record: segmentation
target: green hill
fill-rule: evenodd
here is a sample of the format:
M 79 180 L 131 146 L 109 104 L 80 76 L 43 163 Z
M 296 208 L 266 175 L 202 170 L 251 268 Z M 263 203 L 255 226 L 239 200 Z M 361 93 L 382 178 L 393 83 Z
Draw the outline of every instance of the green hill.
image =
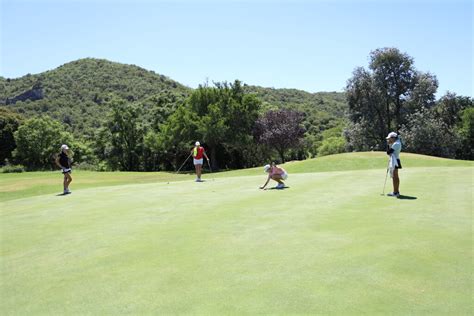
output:
M 98 127 L 104 116 L 108 111 L 106 101 L 112 97 L 116 96 L 131 102 L 137 102 L 146 108 L 156 106 L 165 108 L 163 112 L 171 112 L 175 105 L 190 94 L 192 89 L 181 84 L 167 77 L 134 65 L 129 65 L 108 61 L 103 59 L 85 58 L 65 64 L 55 69 L 34 75 L 29 74 L 16 79 L 0 78 L 0 105 L 6 106 L 27 118 L 42 115 L 48 115 L 59 121 L 68 125 L 75 134 L 84 134 L 90 133 L 91 129 Z M 297 109 L 310 114 L 307 126 L 313 125 L 319 128 L 332 127 L 328 126 L 328 122 L 341 117 L 346 107 L 345 97 L 343 93 L 328 93 L 324 92 L 312 94 L 304 91 L 292 89 L 276 89 L 253 86 L 245 86 L 246 91 L 257 94 L 263 101 L 264 109 L 287 107 Z
M 187 96 L 191 89 L 166 77 L 133 65 L 127 65 L 100 59 L 87 58 L 71 62 L 49 71 L 33 75 L 29 74 L 20 78 L 2 80 L 0 92 L 0 103 L 7 106 L 28 118 L 37 115 L 48 115 L 71 126 L 73 131 L 81 133 L 98 126 L 108 109 L 105 104 L 107 100 L 114 96 L 125 99 L 130 102 L 145 101 L 150 98 L 166 94 L 172 94 L 179 98 Z
M 296 89 L 282 89 L 268 88 L 246 85 L 245 89 L 247 92 L 254 93 L 263 101 L 264 106 L 269 107 L 289 107 L 298 109 L 306 112 L 306 111 L 311 109 L 326 112 L 337 117 L 343 116 L 347 108 L 347 105 L 345 93 L 337 92 L 323 92 L 311 93 Z

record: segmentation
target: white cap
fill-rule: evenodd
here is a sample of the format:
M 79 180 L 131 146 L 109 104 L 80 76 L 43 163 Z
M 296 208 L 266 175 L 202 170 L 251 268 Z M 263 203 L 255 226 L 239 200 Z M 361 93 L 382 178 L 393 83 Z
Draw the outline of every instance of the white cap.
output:
M 386 138 L 387 139 L 393 138 L 397 138 L 398 136 L 398 134 L 394 132 L 390 132 Z
M 268 170 L 272 167 L 268 164 L 264 166 L 264 172 L 268 172 Z
M 61 147 L 61 150 L 67 150 L 70 148 L 65 144 L 64 143 Z
M 198 141 L 196 141 L 195 144 L 195 146 L 200 146 L 200 142 Z

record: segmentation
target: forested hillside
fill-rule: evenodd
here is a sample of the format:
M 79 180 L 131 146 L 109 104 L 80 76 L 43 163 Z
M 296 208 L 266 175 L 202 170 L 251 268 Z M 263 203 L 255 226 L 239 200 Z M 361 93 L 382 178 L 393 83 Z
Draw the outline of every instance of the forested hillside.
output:
M 22 114 L 26 119 L 40 115 L 47 115 L 69 126 L 71 131 L 78 134 L 89 134 L 89 128 L 98 128 L 105 115 L 111 110 L 106 104 L 113 96 L 131 103 L 144 103 L 147 109 L 156 102 L 167 110 L 174 107 L 173 101 L 182 102 L 193 90 L 167 77 L 134 65 L 128 65 L 100 59 L 87 58 L 71 62 L 49 71 L 33 75 L 29 74 L 16 79 L 7 79 L 0 76 L 0 105 L 5 105 L 14 112 Z M 307 121 L 314 125 L 320 125 L 318 119 L 324 126 L 335 117 L 342 117 L 347 107 L 344 93 L 330 92 L 309 93 L 301 90 L 265 88 L 256 86 L 244 85 L 244 92 L 253 93 L 262 100 L 262 109 L 290 108 L 299 110 L 313 115 Z
M 88 133 L 88 129 L 98 127 L 104 116 L 110 110 L 105 103 L 113 97 L 117 97 L 131 102 L 144 101 L 150 98 L 166 94 L 171 94 L 183 98 L 190 94 L 191 89 L 166 77 L 133 65 L 126 65 L 105 60 L 88 58 L 67 63 L 53 70 L 34 75 L 29 74 L 17 79 L 8 79 L 2 78 L 0 82 L 0 103 L 28 118 L 44 114 L 68 125 L 72 131 L 79 134 Z
M 254 165 L 271 156 L 273 152 L 255 144 L 254 125 L 257 118 L 270 111 L 284 110 L 279 116 L 293 115 L 286 110 L 305 113 L 297 123 L 303 127 L 304 135 L 285 151 L 289 159 L 302 159 L 316 155 L 323 138 L 323 130 L 341 137 L 344 113 L 347 109 L 344 93 L 311 93 L 294 89 L 279 89 L 251 86 L 240 82 L 204 84 L 197 89 L 192 89 L 157 73 L 132 65 L 121 64 L 100 59 L 87 58 L 71 62 L 46 72 L 14 79 L 0 78 L 0 104 L 3 108 L 2 128 L 8 143 L 0 158 L 10 160 L 15 156 L 17 161 L 37 167 L 48 163 L 47 153 L 56 147 L 44 144 L 48 149 L 34 148 L 42 158 L 34 162 L 20 159 L 21 154 L 11 152 L 16 146 L 13 134 L 22 121 L 27 123 L 16 138 L 28 142 L 28 129 L 49 128 L 51 139 L 60 134 L 57 129 L 61 130 L 63 141 L 73 142 L 76 146 L 76 158 L 95 164 L 97 159 L 105 161 L 106 168 L 132 170 L 173 168 L 181 157 L 179 153 L 183 151 L 193 139 L 201 139 L 217 157 L 213 166 L 231 168 Z M 220 129 L 220 137 L 210 135 L 207 131 L 219 131 L 219 125 L 236 128 L 247 125 L 239 140 L 235 139 L 236 133 Z M 192 95 L 207 95 L 199 101 L 201 109 L 192 109 Z M 133 141 L 133 147 L 123 148 L 124 144 Z M 38 118 L 43 122 L 28 122 Z M 135 135 L 136 139 L 126 139 L 131 135 Z M 216 105 L 219 109 L 218 114 L 213 109 Z
M 343 92 L 325 92 L 311 93 L 294 89 L 279 89 L 254 86 L 239 81 L 204 83 L 194 90 L 162 75 L 136 66 L 89 58 L 71 62 L 49 71 L 34 75 L 29 74 L 18 79 L 0 78 L 0 164 L 19 163 L 32 170 L 51 168 L 51 155 L 64 143 L 70 144 L 74 151 L 76 164 L 99 170 L 175 170 L 187 156 L 194 141 L 200 140 L 212 158 L 210 163 L 214 169 L 245 168 L 273 161 L 297 160 L 349 151 L 385 150 L 385 137 L 390 130 L 402 134 L 404 151 L 458 159 L 474 159 L 474 108 L 472 98 L 449 93 L 436 100 L 438 81 L 434 74 L 417 70 L 412 57 L 396 48 L 382 48 L 371 51 L 369 68 L 356 67 Z

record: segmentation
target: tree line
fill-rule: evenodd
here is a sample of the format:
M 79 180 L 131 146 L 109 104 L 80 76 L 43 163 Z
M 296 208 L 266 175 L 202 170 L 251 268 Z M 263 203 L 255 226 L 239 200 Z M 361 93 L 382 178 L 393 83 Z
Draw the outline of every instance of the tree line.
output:
M 61 144 L 66 143 L 73 149 L 75 165 L 85 169 L 136 171 L 175 170 L 185 160 L 195 140 L 201 141 L 209 154 L 213 169 L 231 169 L 253 167 L 272 160 L 283 162 L 290 159 L 302 159 L 350 151 L 385 150 L 384 138 L 389 131 L 396 131 L 402 135 L 405 151 L 459 159 L 473 159 L 474 110 L 472 98 L 448 93 L 436 101 L 438 83 L 436 75 L 419 71 L 414 67 L 413 58 L 395 48 L 383 48 L 371 52 L 369 68 L 357 67 L 347 82 L 345 93 L 346 107 L 337 101 L 327 102 L 327 94 L 313 95 L 291 90 L 277 91 L 244 85 L 239 81 L 204 84 L 189 92 L 184 89 L 164 89 L 150 95 L 137 98 L 114 94 L 100 94 L 101 115 L 85 132 L 46 114 L 26 117 L 11 107 L 0 106 L 0 163 L 5 164 L 21 164 L 29 170 L 52 169 L 52 155 L 58 152 Z M 313 106 L 320 99 L 322 107 Z M 90 119 L 86 110 L 84 120 Z
M 303 113 L 288 109 L 272 110 L 262 113 L 261 102 L 254 94 L 245 92 L 240 81 L 216 83 L 212 86 L 202 85 L 192 92 L 188 98 L 182 99 L 171 93 L 165 93 L 150 101 L 132 102 L 116 97 L 107 100 L 107 106 L 110 110 L 101 126 L 95 130 L 92 137 L 77 137 L 65 129 L 63 124 L 47 116 L 36 117 L 24 120 L 20 116 L 5 108 L 0 112 L 0 121 L 2 132 L 9 146 L 2 149 L 1 159 L 24 165 L 31 170 L 47 169 L 51 167 L 53 159 L 52 153 L 57 153 L 61 144 L 68 144 L 73 153 L 75 163 L 82 167 L 97 170 L 148 171 L 161 170 L 174 170 L 188 155 L 194 141 L 200 140 L 208 151 L 213 169 L 230 169 L 251 167 L 277 156 L 283 160 L 294 156 L 293 150 L 301 150 L 300 143 L 304 136 Z M 281 146 L 281 141 L 285 141 L 285 147 Z
M 474 160 L 473 144 L 474 138 L 474 119 L 473 98 L 461 96 L 448 92 L 436 102 L 435 96 L 438 86 L 438 80 L 434 74 L 418 71 L 414 66 L 413 58 L 395 48 L 383 48 L 371 52 L 370 57 L 369 69 L 359 67 L 354 70 L 353 75 L 347 82 L 346 90 L 349 109 L 349 122 L 344 131 L 348 151 L 383 150 L 385 146 L 384 137 L 389 131 L 395 131 L 402 135 L 405 151 L 442 157 Z

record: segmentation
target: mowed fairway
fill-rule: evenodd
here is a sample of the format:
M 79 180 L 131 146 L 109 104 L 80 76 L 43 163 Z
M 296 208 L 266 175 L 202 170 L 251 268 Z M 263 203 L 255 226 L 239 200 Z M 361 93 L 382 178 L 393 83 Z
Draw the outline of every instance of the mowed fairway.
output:
M 164 177 L 164 182 L 130 183 L 125 180 L 120 184 L 78 188 L 69 196 L 56 196 L 58 192 L 33 196 L 34 189 L 28 189 L 25 198 L 4 196 L 1 203 L 1 296 L 0 309 L 4 315 L 64 314 L 210 314 L 217 315 L 236 314 L 406 314 L 466 315 L 472 312 L 473 271 L 472 208 L 474 164 L 406 154 L 401 174 L 403 200 L 381 196 L 386 158 L 382 153 L 338 155 L 288 164 L 288 190 L 258 190 L 266 178 L 260 169 L 208 175 L 205 183 L 194 183 L 191 176 Z M 26 175 L 8 175 L 13 187 Z M 339 172 L 323 167 L 337 165 Z M 389 178 L 386 193 L 392 187 Z M 53 181 L 60 181 L 60 176 L 56 174 Z

